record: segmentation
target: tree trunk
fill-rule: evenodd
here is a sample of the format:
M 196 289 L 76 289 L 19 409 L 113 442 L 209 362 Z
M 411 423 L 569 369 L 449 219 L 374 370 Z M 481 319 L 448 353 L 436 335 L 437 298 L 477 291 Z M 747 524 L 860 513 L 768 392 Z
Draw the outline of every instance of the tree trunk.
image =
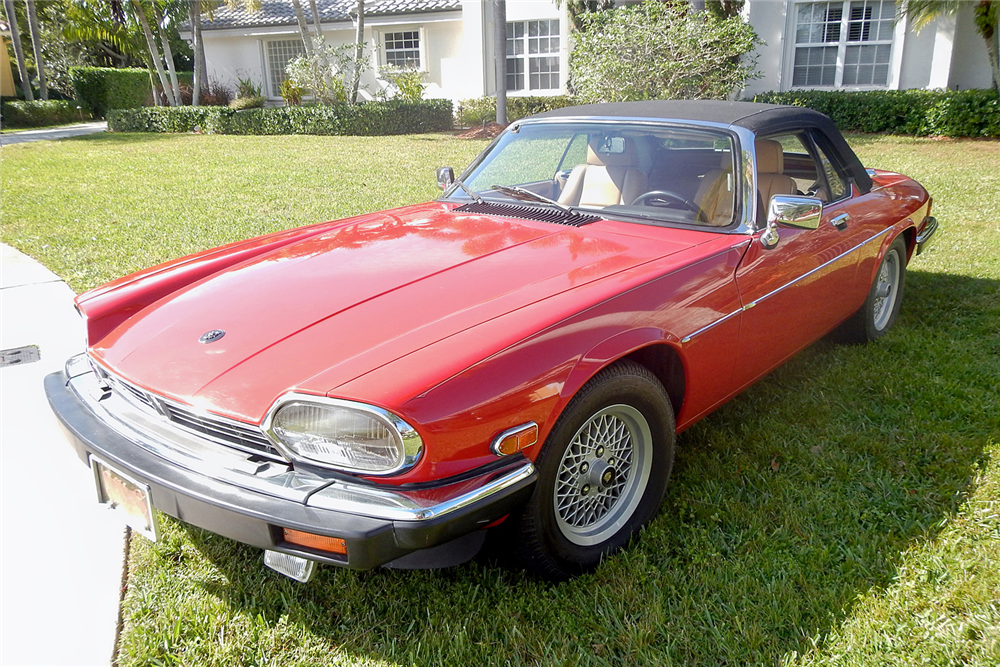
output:
M 171 47 L 170 48 L 167 32 L 164 27 L 164 17 L 161 9 L 159 5 L 154 3 L 153 5 L 158 26 L 158 30 L 163 48 L 164 58 L 166 62 L 174 98 L 175 102 L 175 106 L 181 106 L 183 103 Z
M 320 15 L 318 9 L 316 0 L 309 0 L 309 2 L 318 39 L 322 40 L 323 38 Z
M 173 99 L 173 94 L 165 71 L 163 65 L 162 57 L 157 46 L 144 11 L 138 0 L 131 0 L 131 4 L 141 25 L 150 55 L 161 85 L 169 106 L 177 106 L 176 100 Z M 156 97 L 154 88 L 154 99 Z
M 364 49 L 364 0 L 358 0 L 357 13 L 356 47 L 355 54 L 354 70 L 350 98 L 349 98 L 352 105 L 357 103 L 357 98 L 361 74 L 363 65 L 362 61 Z
M 44 57 L 42 52 L 40 32 L 38 22 L 36 9 L 34 0 L 26 0 L 27 15 L 31 37 L 36 66 L 36 71 L 38 78 L 39 93 L 42 100 L 48 100 L 48 92 L 44 66 Z
M 27 101 L 33 101 L 34 99 L 28 74 L 13 2 L 13 0 L 4 0 L 4 6 L 11 34 L 11 40 L 13 45 L 18 66 L 22 89 L 24 96 Z
M 496 122 L 501 125 L 507 125 L 507 82 L 506 53 L 506 0 L 494 0 L 494 57 L 496 65 Z
M 313 49 L 312 39 L 305 18 L 300 1 L 301 0 L 292 0 L 293 7 L 300 30 L 305 50 L 307 55 L 312 55 Z
M 200 0 L 191 0 L 189 7 L 189 21 L 191 25 L 194 68 L 192 98 L 192 106 L 199 106 L 200 100 L 200 92 L 203 81 L 204 73 L 202 68 L 203 62 L 201 58 L 204 52 L 201 36 L 201 11 Z

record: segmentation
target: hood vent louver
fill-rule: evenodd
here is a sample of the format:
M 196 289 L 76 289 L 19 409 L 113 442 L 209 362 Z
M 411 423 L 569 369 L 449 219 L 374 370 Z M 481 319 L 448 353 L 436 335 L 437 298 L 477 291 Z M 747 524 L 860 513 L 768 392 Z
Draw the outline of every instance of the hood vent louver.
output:
M 554 208 L 545 208 L 532 206 L 485 201 L 481 203 L 474 202 L 455 208 L 452 212 L 503 216 L 573 226 L 578 227 L 604 219 L 600 216 L 574 212 L 567 212 Z

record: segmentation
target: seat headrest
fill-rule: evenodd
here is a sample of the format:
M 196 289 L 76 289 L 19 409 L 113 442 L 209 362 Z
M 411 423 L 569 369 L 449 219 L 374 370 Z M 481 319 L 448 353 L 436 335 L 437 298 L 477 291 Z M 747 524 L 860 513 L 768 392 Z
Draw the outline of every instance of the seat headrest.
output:
M 602 136 L 590 137 L 588 144 L 587 159 L 587 165 L 612 166 L 635 166 L 637 162 L 637 152 L 634 140 L 628 137 L 624 138 L 624 151 L 619 153 L 609 152 L 605 148 L 606 138 Z
M 783 149 L 779 142 L 772 140 L 755 140 L 755 149 L 758 173 L 764 173 L 779 174 L 783 173 Z

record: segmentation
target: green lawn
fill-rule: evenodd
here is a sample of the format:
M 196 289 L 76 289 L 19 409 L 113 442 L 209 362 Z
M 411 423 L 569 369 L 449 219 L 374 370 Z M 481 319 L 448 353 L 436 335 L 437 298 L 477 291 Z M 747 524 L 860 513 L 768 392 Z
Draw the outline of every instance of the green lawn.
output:
M 164 538 L 155 545 L 133 537 L 119 659 L 121 665 L 408 665 L 412 664 L 497 665 L 1000 665 L 1000 143 L 857 136 L 850 138 L 866 165 L 904 171 L 930 189 L 942 227 L 935 247 L 911 263 L 903 309 L 893 332 L 870 347 L 840 347 L 822 340 L 680 437 L 673 482 L 660 514 L 636 543 L 591 574 L 557 586 L 537 581 L 509 562 L 500 543 L 469 564 L 446 571 L 347 571 L 325 567 L 308 586 L 264 569 L 260 552 L 173 521 L 164 521 Z M 102 135 L 59 142 L 7 146 L 0 155 L 2 240 L 41 260 L 78 290 L 177 255 L 260 233 L 434 197 L 434 167 L 466 165 L 483 145 L 442 136 L 379 138 Z

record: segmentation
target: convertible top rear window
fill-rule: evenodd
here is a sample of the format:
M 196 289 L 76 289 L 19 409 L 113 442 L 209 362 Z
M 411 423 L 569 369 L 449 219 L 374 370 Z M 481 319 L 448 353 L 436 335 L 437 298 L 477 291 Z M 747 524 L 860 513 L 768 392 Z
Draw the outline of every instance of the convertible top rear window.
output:
M 528 123 L 502 136 L 465 177 L 463 185 L 482 200 L 558 205 L 572 209 L 628 219 L 718 227 L 732 225 L 737 208 L 733 137 L 723 132 L 682 126 L 571 121 L 564 123 Z M 449 196 L 459 199 L 472 199 L 472 195 L 456 187 Z M 510 187 L 521 191 L 511 193 Z

